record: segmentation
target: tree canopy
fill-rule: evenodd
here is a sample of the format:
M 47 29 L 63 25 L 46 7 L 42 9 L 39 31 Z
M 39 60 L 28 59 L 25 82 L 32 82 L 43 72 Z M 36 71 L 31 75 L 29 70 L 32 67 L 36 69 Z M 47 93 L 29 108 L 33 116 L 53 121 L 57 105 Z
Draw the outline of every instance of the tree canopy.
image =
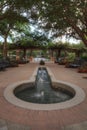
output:
M 9 35 L 10 30 L 16 29 L 17 25 L 17 23 L 21 23 L 20 25 L 18 24 L 18 26 L 23 26 L 21 25 L 25 22 L 37 24 L 39 27 L 39 29 L 44 29 L 46 33 L 47 32 L 50 32 L 50 35 L 54 37 L 58 37 L 63 35 L 67 35 L 69 37 L 74 37 L 74 38 L 82 40 L 85 45 L 87 46 L 87 0 L 42 0 L 44 1 L 38 0 L 0 0 L 0 35 L 1 35 L 5 38 L 4 47 L 5 52 L 7 49 L 6 44 L 8 35 Z M 25 42 L 23 43 L 29 43 L 24 41 L 32 41 L 32 39 L 44 45 L 46 44 L 47 40 L 47 36 L 46 36 L 47 33 L 44 34 L 46 35 L 39 34 L 40 35 L 34 33 L 33 35 L 28 33 L 26 28 L 26 31 L 24 35 L 24 32 L 20 34 L 23 34 L 23 39 L 21 40 Z M 21 32 L 24 31 L 21 29 L 17 29 Z M 33 42 L 32 44 L 34 44 Z
M 57 0 L 44 0 L 42 1 L 40 6 L 38 5 L 40 15 L 39 20 L 41 22 L 39 22 L 42 27 L 46 30 L 50 30 L 54 33 L 52 34 L 57 37 L 63 35 L 72 36 L 78 39 L 81 39 L 87 47 L 87 0 Z
M 32 1 L 33 0 L 0 0 L 0 21 L 4 19 L 16 20 L 14 19 L 18 17 L 17 16 L 19 17 L 20 14 L 20 16 L 23 15 L 26 11 L 26 14 L 28 10 L 29 11 L 36 2 L 36 0 Z

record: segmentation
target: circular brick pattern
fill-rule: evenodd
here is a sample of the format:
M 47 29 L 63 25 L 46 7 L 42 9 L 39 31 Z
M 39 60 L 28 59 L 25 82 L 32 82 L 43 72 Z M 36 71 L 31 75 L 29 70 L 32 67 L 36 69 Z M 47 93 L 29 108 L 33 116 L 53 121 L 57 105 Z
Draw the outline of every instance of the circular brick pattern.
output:
M 69 125 L 78 124 L 82 123 L 83 121 L 87 121 L 87 96 L 86 96 L 84 101 L 77 105 L 76 106 L 65 109 L 57 110 L 44 111 L 42 110 L 31 110 L 18 107 L 8 102 L 3 96 L 5 88 L 9 85 L 19 81 L 25 80 L 31 78 L 31 76 L 34 70 L 38 64 L 32 63 L 17 67 L 19 68 L 10 68 L 6 71 L 4 72 L 0 72 L 0 118 L 5 119 L 5 121 L 9 121 L 14 123 L 21 124 L 27 126 L 27 125 L 29 126 L 31 130 L 60 130 L 61 128 Z M 72 84 L 76 84 L 74 85 L 78 86 L 84 90 L 86 95 L 87 95 L 87 79 L 81 78 L 87 76 L 87 74 L 83 74 L 77 73 L 77 70 L 75 69 L 69 69 L 59 65 L 51 63 L 46 63 L 46 66 L 49 67 L 54 74 L 57 80 L 61 80 L 65 82 L 69 82 Z M 81 98 L 81 95 L 80 96 Z

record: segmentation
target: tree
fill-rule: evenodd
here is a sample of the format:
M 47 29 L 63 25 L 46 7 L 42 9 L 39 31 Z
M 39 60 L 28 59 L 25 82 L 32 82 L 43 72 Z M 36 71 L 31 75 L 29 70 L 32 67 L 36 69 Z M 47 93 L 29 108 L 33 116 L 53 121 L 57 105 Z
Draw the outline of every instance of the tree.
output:
M 6 19 L 15 20 L 16 16 L 18 16 L 20 15 L 18 14 L 23 15 L 29 16 L 25 14 L 24 14 L 26 11 L 26 14 L 28 10 L 29 11 L 32 7 L 32 5 L 33 7 L 35 3 L 39 1 L 37 0 L 33 0 L 35 1 L 29 0 L 0 0 L 0 21 Z
M 38 5 L 39 12 L 40 18 L 39 16 L 39 21 L 43 21 L 38 23 L 41 23 L 41 27 L 42 25 L 44 29 L 45 27 L 45 30 L 51 30 L 56 37 L 59 36 L 63 35 L 72 36 L 78 39 L 81 39 L 86 46 L 87 46 L 87 0 L 53 0 L 55 1 L 51 0 L 43 0 L 43 3 L 42 1 L 39 7 Z
M 19 23 L 21 23 L 21 27 L 23 23 L 28 22 L 29 22 L 29 20 L 27 16 L 27 13 L 24 13 L 30 10 L 30 8 L 35 4 L 31 1 L 25 0 L 26 1 L 20 0 L 1 0 L 0 3 L 0 35 L 4 38 L 3 49 L 3 56 L 6 57 L 7 57 L 7 39 L 9 35 L 11 35 L 12 30 L 17 30 L 15 31 L 19 30 L 18 27 L 19 29 L 18 25 L 19 27 Z
M 22 49 L 24 53 L 23 52 L 23 57 L 26 57 L 26 50 L 29 50 L 27 49 L 31 50 L 31 54 L 32 54 L 32 50 L 35 49 L 46 49 L 47 45 L 47 44 L 49 40 L 45 34 L 41 33 L 36 30 L 35 30 L 32 32 L 30 28 L 30 25 L 29 24 L 25 24 L 23 25 L 19 24 L 19 29 L 17 33 L 16 32 L 14 38 L 12 35 L 12 40 L 14 43 L 15 44 L 11 44 L 9 47 L 9 49 Z
M 20 16 L 15 20 L 14 21 L 2 20 L 0 23 L 0 35 L 2 36 L 4 40 L 3 45 L 3 57 L 6 58 L 7 56 L 8 47 L 7 46 L 7 40 L 9 36 L 11 36 L 12 31 L 15 30 L 17 30 L 15 31 L 19 30 L 19 26 L 18 28 L 19 23 L 17 23 L 21 20 L 22 25 L 24 21 L 24 23 L 29 21 L 25 18 L 21 16 L 20 18 Z

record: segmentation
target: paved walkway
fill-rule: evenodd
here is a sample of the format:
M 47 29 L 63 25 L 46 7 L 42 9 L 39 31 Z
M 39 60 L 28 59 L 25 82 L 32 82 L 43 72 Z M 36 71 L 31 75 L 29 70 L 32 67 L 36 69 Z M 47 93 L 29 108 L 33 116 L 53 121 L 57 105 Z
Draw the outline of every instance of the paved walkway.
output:
M 74 107 L 66 109 L 60 110 L 42 111 L 36 110 L 29 110 L 18 107 L 11 104 L 7 101 L 6 100 L 3 95 L 5 88 L 9 85 L 18 81 L 26 80 L 30 78 L 34 70 L 38 64 L 32 63 L 28 63 L 30 64 L 22 65 L 20 67 L 14 68 L 9 68 L 5 71 L 4 72 L 0 72 L 0 130 L 87 130 L 87 96 L 85 99 L 82 103 Z M 87 77 L 87 74 L 83 74 L 77 73 L 77 71 L 76 69 L 72 69 L 66 68 L 63 66 L 51 63 L 47 63 L 46 66 L 48 66 L 54 74 L 56 78 L 56 79 L 72 83 L 80 87 L 85 90 L 86 96 L 87 94 L 87 79 L 82 77 Z

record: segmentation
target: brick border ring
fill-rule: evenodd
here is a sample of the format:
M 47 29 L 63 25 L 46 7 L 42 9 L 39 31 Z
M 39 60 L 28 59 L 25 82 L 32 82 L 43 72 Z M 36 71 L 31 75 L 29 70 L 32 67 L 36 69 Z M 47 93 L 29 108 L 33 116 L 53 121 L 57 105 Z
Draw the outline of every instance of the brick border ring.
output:
M 4 92 L 4 96 L 7 101 L 16 106 L 27 109 L 38 110 L 55 110 L 66 109 L 77 105 L 84 101 L 85 97 L 86 97 L 85 93 L 82 88 L 79 87 L 70 83 L 65 82 L 61 81 L 55 79 L 50 70 L 47 67 L 48 72 L 51 77 L 52 83 L 54 87 L 57 87 L 58 85 L 62 87 L 63 88 L 65 88 L 72 92 L 72 93 L 75 92 L 75 96 L 71 99 L 64 102 L 52 104 L 40 104 L 30 103 L 17 98 L 14 94 L 14 90 L 19 86 L 22 84 L 26 84 L 29 83 L 31 87 L 32 84 L 34 84 L 35 78 L 36 74 L 35 76 L 35 72 L 37 72 L 37 68 L 30 80 L 27 80 L 15 83 L 7 87 Z

